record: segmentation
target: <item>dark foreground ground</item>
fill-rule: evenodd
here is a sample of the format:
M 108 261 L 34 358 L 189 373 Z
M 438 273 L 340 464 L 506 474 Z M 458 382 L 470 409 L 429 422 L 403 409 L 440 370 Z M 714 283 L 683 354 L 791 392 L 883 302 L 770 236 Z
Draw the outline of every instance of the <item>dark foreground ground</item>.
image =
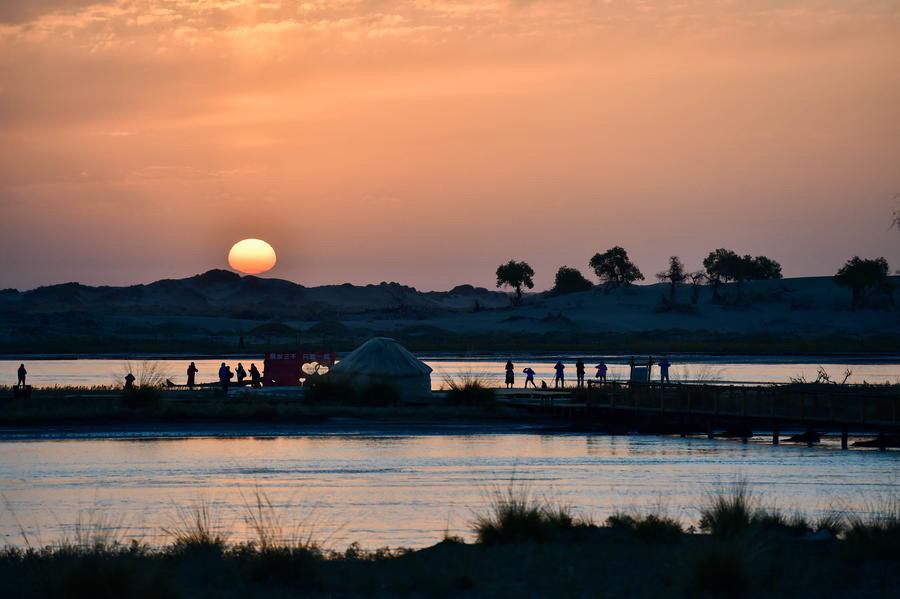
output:
M 815 540 L 787 531 L 752 531 L 730 538 L 707 534 L 649 534 L 621 527 L 593 527 L 569 531 L 552 539 L 494 544 L 466 544 L 449 539 L 425 550 L 364 552 L 352 547 L 342 554 L 325 555 L 308 548 L 225 547 L 216 545 L 176 546 L 161 551 L 139 547 L 78 549 L 74 547 L 34 552 L 8 551 L 0 555 L 0 597 L 266 597 L 564 597 L 897 597 L 900 592 L 900 558 L 895 547 L 867 546 L 850 540 Z

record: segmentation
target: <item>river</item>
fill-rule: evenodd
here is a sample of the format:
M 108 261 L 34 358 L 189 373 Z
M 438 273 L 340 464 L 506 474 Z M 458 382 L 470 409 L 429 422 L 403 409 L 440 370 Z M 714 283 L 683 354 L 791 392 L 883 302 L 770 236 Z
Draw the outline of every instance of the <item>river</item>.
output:
M 98 526 L 123 540 L 138 538 L 151 543 L 167 542 L 161 529 L 174 527 L 178 512 L 204 501 L 233 541 L 247 539 L 246 512 L 258 493 L 272 503 L 271 513 L 285 531 L 299 530 L 338 550 L 355 541 L 365 547 L 394 546 L 423 547 L 439 541 L 445 532 L 471 538 L 470 523 L 474 512 L 484 507 L 490 490 L 514 483 L 575 507 L 577 511 L 601 520 L 617 509 L 646 509 L 658 506 L 689 524 L 697 520 L 697 509 L 716 487 L 743 476 L 766 504 L 813 514 L 834 509 L 866 511 L 899 490 L 900 451 L 840 450 L 833 439 L 818 447 L 771 445 L 763 438 L 748 442 L 638 435 L 546 434 L 524 428 L 471 425 L 422 428 L 382 425 L 374 429 L 348 423 L 299 428 L 282 426 L 232 429 L 175 428 L 135 432 L 0 431 L 0 488 L 5 505 L 0 512 L 0 544 L 40 545 L 75 536 L 78 527 Z

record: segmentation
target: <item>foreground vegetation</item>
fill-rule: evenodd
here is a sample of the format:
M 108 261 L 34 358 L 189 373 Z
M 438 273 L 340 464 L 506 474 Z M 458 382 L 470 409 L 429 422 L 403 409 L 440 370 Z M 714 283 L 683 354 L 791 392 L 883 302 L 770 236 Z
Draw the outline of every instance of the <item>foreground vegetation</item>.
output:
M 47 548 L 6 548 L 0 552 L 0 595 L 7 597 L 118 597 L 461 596 L 478 597 L 517 596 L 590 597 L 604 596 L 731 597 L 755 596 L 828 597 L 895 596 L 900 584 L 900 503 L 894 498 L 867 517 L 834 513 L 816 521 L 765 507 L 743 482 L 711 495 L 699 514 L 698 527 L 687 527 L 659 510 L 649 513 L 616 513 L 600 525 L 558 503 L 536 496 L 521 486 L 497 490 L 473 520 L 474 544 L 449 536 L 435 546 L 420 550 L 362 550 L 355 544 L 342 551 L 325 550 L 310 536 L 286 536 L 263 495 L 248 506 L 245 520 L 254 540 L 230 544 L 206 505 L 182 513 L 170 530 L 171 543 L 163 548 L 111 540 L 99 529 L 81 529 L 75 538 Z

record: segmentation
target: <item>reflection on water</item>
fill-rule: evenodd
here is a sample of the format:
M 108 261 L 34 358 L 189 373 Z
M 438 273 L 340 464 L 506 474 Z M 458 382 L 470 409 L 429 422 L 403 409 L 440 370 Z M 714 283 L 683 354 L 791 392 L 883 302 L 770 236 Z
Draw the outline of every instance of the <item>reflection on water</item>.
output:
M 793 376 L 815 380 L 820 365 L 839 382 L 848 368 L 853 373 L 848 382 L 893 383 L 900 381 L 900 363 L 895 356 L 879 356 L 860 358 L 745 356 L 670 355 L 672 380 L 743 384 L 788 382 Z M 29 383 L 37 386 L 70 385 L 86 386 L 120 384 L 125 373 L 124 360 L 104 359 L 80 359 L 76 360 L 34 360 L 27 363 Z M 503 385 L 505 359 L 442 358 L 422 356 L 433 369 L 432 387 L 439 390 L 450 379 L 457 379 L 465 374 L 474 375 L 498 387 Z M 535 370 L 537 380 L 553 381 L 553 366 L 559 358 L 567 364 L 566 378 L 574 381 L 574 355 L 542 358 L 511 356 L 516 366 L 516 385 L 524 385 L 522 369 L 529 365 Z M 261 367 L 262 356 L 195 359 L 198 369 L 197 382 L 212 382 L 217 380 L 217 371 L 222 360 L 234 365 L 241 361 L 247 369 L 252 362 Z M 192 358 L 155 360 L 166 376 L 179 383 L 186 383 L 186 369 Z M 626 380 L 629 372 L 628 357 L 606 356 L 609 380 Z M 20 360 L 0 360 L 0 382 L 5 375 L 13 383 Z M 588 378 L 594 376 L 599 356 L 584 356 Z M 135 367 L 140 365 L 132 360 Z
M 900 452 L 847 451 L 738 442 L 644 436 L 514 434 L 348 434 L 343 432 L 300 436 L 227 438 L 115 439 L 40 441 L 0 441 L 0 488 L 7 505 L 0 516 L 0 543 L 21 544 L 20 524 L 35 542 L 46 543 L 71 534 L 79 515 L 96 509 L 109 522 L 121 523 L 124 534 L 155 542 L 165 542 L 159 528 L 172 525 L 176 506 L 185 506 L 202 499 L 209 502 L 235 541 L 248 536 L 242 517 L 257 489 L 270 498 L 285 529 L 298 519 L 312 525 L 315 536 L 338 548 L 357 540 L 364 546 L 426 546 L 439 541 L 445 531 L 468 536 L 472 511 L 485 504 L 485 492 L 514 478 L 600 519 L 615 509 L 664 504 L 670 513 L 692 522 L 706 492 L 741 475 L 747 478 L 767 503 L 814 512 L 836 508 L 862 510 L 885 494 L 897 491 Z

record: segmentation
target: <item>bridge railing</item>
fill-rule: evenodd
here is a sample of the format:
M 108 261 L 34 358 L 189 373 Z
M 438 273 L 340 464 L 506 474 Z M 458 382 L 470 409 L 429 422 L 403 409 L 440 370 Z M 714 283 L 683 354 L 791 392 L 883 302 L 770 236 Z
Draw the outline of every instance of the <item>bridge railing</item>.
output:
M 623 409 L 723 416 L 855 423 L 871 425 L 897 425 L 900 397 L 896 390 L 892 388 L 815 385 L 730 386 L 695 384 L 658 384 L 630 385 L 626 383 L 611 382 L 592 386 L 579 394 L 587 405 Z

